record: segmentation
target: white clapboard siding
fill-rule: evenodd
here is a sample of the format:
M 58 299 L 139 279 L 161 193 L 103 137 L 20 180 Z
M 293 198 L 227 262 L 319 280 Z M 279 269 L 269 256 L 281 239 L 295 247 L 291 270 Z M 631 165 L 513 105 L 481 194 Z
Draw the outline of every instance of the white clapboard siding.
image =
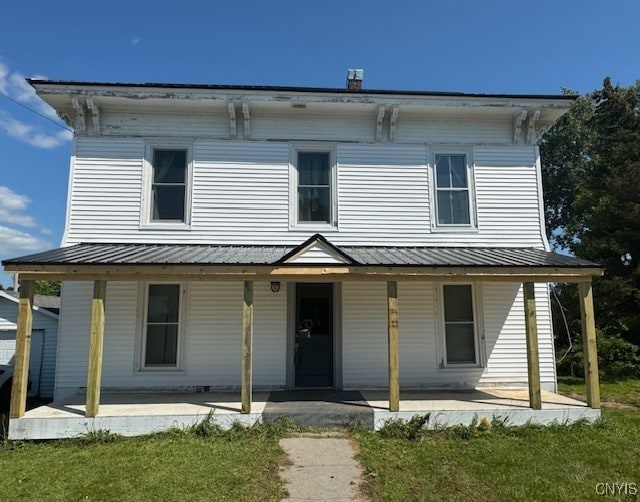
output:
M 290 147 L 287 142 L 198 140 L 194 144 L 194 157 L 191 218 L 190 228 L 165 230 L 140 226 L 144 143 L 142 139 L 100 138 L 78 138 L 74 165 L 69 222 L 64 243 L 91 242 L 140 242 L 298 245 L 316 232 L 321 232 L 335 245 L 514 246 L 543 246 L 536 168 L 536 149 L 532 146 L 478 146 L 473 149 L 475 166 L 475 191 L 478 231 L 439 232 L 431 224 L 432 212 L 427 161 L 429 151 L 426 145 L 368 144 L 338 144 L 337 149 L 337 180 L 338 227 L 334 229 L 318 228 L 290 229 L 289 175 Z
M 142 188 L 142 171 L 144 151 L 144 141 L 139 139 L 112 139 L 78 138 L 76 144 L 75 160 L 73 166 L 69 216 L 65 237 L 68 243 L 87 241 L 109 242 L 122 241 L 124 236 L 139 234 Z
M 487 366 L 480 383 L 500 383 L 506 380 L 527 383 L 527 372 L 526 343 L 524 326 L 525 318 L 521 284 L 488 282 L 483 284 L 484 323 L 486 340 Z M 539 283 L 535 288 L 541 382 L 548 388 L 553 388 L 555 377 L 552 331 L 547 286 Z
M 142 312 L 138 297 L 139 285 L 134 282 L 109 282 L 107 289 L 102 386 L 106 388 L 181 388 L 209 386 L 214 389 L 238 389 L 240 383 L 243 285 L 239 282 L 210 283 L 206 282 L 191 283 L 187 289 L 186 307 L 182 312 L 186 337 L 184 345 L 186 352 L 182 371 L 136 371 L 136 341 L 139 336 L 138 311 Z M 253 371 L 255 388 L 284 387 L 286 366 L 286 286 L 277 293 L 272 293 L 268 282 L 255 283 L 254 300 Z M 88 349 L 88 337 L 92 283 L 85 282 L 65 283 L 63 290 L 63 334 L 60 338 L 56 397 L 60 398 L 74 393 L 86 385 Z
M 394 238 L 418 240 L 426 238 L 429 232 L 429 209 L 427 160 L 425 146 L 369 145 L 339 145 L 338 150 L 339 221 L 341 237 L 346 240 L 358 239 L 362 240 L 364 235 L 370 237 L 369 244 L 383 243 L 388 244 L 392 243 Z
M 344 388 L 369 387 L 383 387 L 388 385 L 387 310 L 386 283 L 374 283 L 346 282 L 342 286 L 343 310 L 342 309 L 343 384 Z M 402 326 L 400 332 L 402 338 Z
M 40 375 L 40 380 L 39 395 L 42 397 L 53 397 L 55 376 L 56 356 L 58 337 L 58 319 L 50 315 L 43 313 L 44 309 L 34 310 L 32 320 L 32 330 L 42 332 L 43 342 Z M 12 333 L 14 341 L 17 319 L 18 307 L 18 303 L 6 298 L 0 297 L 0 331 Z
M 471 387 L 482 385 L 527 385 L 527 369 L 524 314 L 520 283 L 484 283 L 478 287 L 484 309 L 478 319 L 479 329 L 485 333 L 486 359 L 485 367 L 471 368 L 439 367 L 442 357 L 439 340 L 442 336 L 441 319 L 434 302 L 434 292 L 438 284 L 416 283 L 399 283 L 398 289 L 401 386 L 408 388 Z M 385 387 L 387 383 L 387 340 L 386 287 L 384 283 L 343 283 L 343 349 L 344 387 L 351 388 Z M 541 380 L 543 388 L 554 390 L 553 343 L 546 285 L 536 285 Z M 481 342 L 478 350 L 484 350 Z
M 286 260 L 286 263 L 294 264 L 299 263 L 347 263 L 347 259 L 325 244 L 317 241 L 315 244 L 305 249 Z
M 143 113 L 137 111 L 133 114 L 114 113 L 106 112 L 101 115 L 101 133 L 105 135 L 124 136 L 147 136 L 152 135 L 156 137 L 184 137 L 191 138 L 206 137 L 229 138 L 229 116 L 226 106 L 221 105 L 217 110 L 195 111 L 191 113 L 173 113 L 169 111 L 161 115 L 157 114 Z
M 506 242 L 518 242 L 526 246 L 536 246 L 540 244 L 543 231 L 540 227 L 540 202 L 538 198 L 538 192 L 535 150 L 529 146 L 524 147 L 475 147 L 473 151 L 475 168 L 474 172 L 476 187 L 477 213 L 479 233 L 498 237 L 502 234 Z
M 475 120 L 475 121 L 460 119 L 436 118 L 425 120 L 423 116 L 412 116 L 400 115 L 397 124 L 397 143 L 420 143 L 426 142 L 430 143 L 459 145 L 464 144 L 511 144 L 513 137 L 513 126 L 508 121 L 500 120 Z
M 281 113 L 277 114 L 258 111 L 252 113 L 251 119 L 250 138 L 258 140 L 316 140 L 342 142 L 353 142 L 358 141 L 371 142 L 375 140 L 376 134 L 376 127 L 375 116 L 370 113 L 352 113 L 339 116 L 313 112 L 309 110 L 292 109 L 291 113 L 285 114 Z
M 236 240 L 243 236 L 249 241 L 269 240 L 271 235 L 281 235 L 287 232 L 289 223 L 288 206 L 289 147 L 286 143 L 197 141 L 194 154 L 193 227 L 210 238 L 216 235 L 216 240 L 224 240 L 234 236 Z

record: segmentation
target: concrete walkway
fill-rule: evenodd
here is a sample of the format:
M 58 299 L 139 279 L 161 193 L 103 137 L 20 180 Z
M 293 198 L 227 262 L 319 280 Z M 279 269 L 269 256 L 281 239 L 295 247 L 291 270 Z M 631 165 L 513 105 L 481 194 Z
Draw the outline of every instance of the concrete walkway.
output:
M 281 476 L 285 481 L 289 496 L 284 500 L 297 501 L 339 501 L 366 500 L 360 493 L 359 488 L 363 472 L 354 457 L 356 453 L 348 439 L 337 437 L 302 437 L 281 439 L 280 445 L 287 455 L 292 464 L 281 468 Z

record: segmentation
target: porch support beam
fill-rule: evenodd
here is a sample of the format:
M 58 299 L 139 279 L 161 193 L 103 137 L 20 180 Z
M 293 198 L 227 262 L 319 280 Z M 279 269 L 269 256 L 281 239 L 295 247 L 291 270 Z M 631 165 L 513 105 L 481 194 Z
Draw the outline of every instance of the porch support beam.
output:
M 28 388 L 28 381 L 32 328 L 32 311 L 35 282 L 21 279 L 20 284 L 20 296 L 19 300 L 16 337 L 16 346 L 14 358 L 14 372 L 12 382 L 12 389 L 10 403 L 10 418 L 21 418 L 25 413 Z
M 95 281 L 93 294 L 90 331 L 90 340 L 88 366 L 86 400 L 86 410 L 85 414 L 88 418 L 97 416 L 99 410 L 101 383 L 101 378 L 103 359 L 103 345 L 105 317 L 106 281 Z
M 399 344 L 398 321 L 398 315 L 397 282 L 389 281 L 387 285 L 388 321 L 388 366 L 389 388 L 389 411 L 399 411 L 400 388 L 399 383 Z
M 591 283 L 579 283 L 579 297 L 581 313 L 583 343 L 584 365 L 587 400 L 588 407 L 598 409 L 601 405 L 600 400 L 599 377 L 596 336 L 594 314 L 592 287 Z
M 539 362 L 537 323 L 535 296 L 535 284 L 531 282 L 523 283 L 524 299 L 526 342 L 528 373 L 528 382 L 530 407 L 535 410 L 541 410 L 541 392 Z
M 242 357 L 241 380 L 241 412 L 247 414 L 251 412 L 252 392 L 252 347 L 253 325 L 253 295 L 254 285 L 253 281 L 244 281 L 243 320 L 242 343 Z

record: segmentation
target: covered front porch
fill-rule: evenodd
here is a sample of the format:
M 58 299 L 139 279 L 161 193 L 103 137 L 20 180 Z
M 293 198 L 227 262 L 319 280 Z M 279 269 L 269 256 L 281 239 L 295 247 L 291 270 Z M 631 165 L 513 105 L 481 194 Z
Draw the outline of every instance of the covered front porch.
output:
M 541 409 L 531 409 L 527 389 L 478 388 L 474 390 L 420 391 L 401 391 L 398 411 L 391 411 L 388 393 L 384 391 L 340 391 L 258 392 L 252 395 L 252 408 L 250 413 L 243 413 L 241 393 L 195 392 L 104 392 L 101 397 L 100 414 L 94 417 L 86 417 L 86 395 L 81 394 L 27 411 L 21 418 L 10 420 L 9 437 L 13 439 L 56 439 L 74 437 L 102 430 L 125 436 L 135 436 L 153 433 L 176 427 L 181 428 L 192 426 L 210 417 L 220 427 L 227 429 L 237 422 L 249 426 L 259 421 L 272 421 L 286 417 L 303 426 L 345 427 L 359 422 L 369 428 L 378 429 L 391 419 L 407 420 L 416 415 L 429 415 L 426 427 L 433 428 L 469 424 L 475 419 L 497 420 L 507 425 L 567 423 L 582 419 L 592 421 L 600 417 L 599 410 L 591 408 L 584 403 L 547 391 L 541 391 Z
M 145 433 L 178 425 L 189 425 L 203 419 L 213 410 L 215 420 L 225 427 L 237 420 L 248 424 L 263 418 L 270 394 L 254 393 L 253 379 L 254 283 L 339 283 L 382 284 L 386 293 L 386 382 L 384 391 L 363 391 L 356 406 L 373 410 L 372 426 L 377 427 L 388 418 L 409 418 L 416 414 L 431 413 L 433 425 L 470 422 L 475 416 L 502 417 L 515 424 L 530 420 L 545 423 L 598 417 L 600 406 L 591 278 L 603 272 L 596 264 L 535 249 L 501 248 L 469 248 L 335 247 L 321 236 L 315 236 L 296 247 L 275 246 L 152 245 L 146 244 L 82 244 L 4 262 L 5 270 L 19 273 L 21 286 L 15 364 L 10 416 L 10 438 L 32 438 L 54 433 L 62 423 L 61 434 L 76 435 L 90 430 L 105 429 L 126 434 Z M 240 370 L 240 392 L 236 394 L 168 394 L 153 391 L 136 394 L 129 389 L 119 394 L 104 393 L 102 380 L 107 283 L 139 283 L 177 281 L 243 284 L 237 338 L 242 342 L 237 363 Z M 398 283 L 419 283 L 425 281 L 440 283 L 521 284 L 524 323 L 520 330 L 526 341 L 527 388 L 508 391 L 496 388 L 459 391 L 443 399 L 444 394 L 422 390 L 417 395 L 400 387 L 400 340 L 403 332 L 398 299 Z M 87 333 L 88 347 L 85 394 L 25 414 L 27 374 L 30 347 L 33 282 L 38 279 L 93 282 L 93 295 Z M 587 401 L 586 405 L 541 390 L 535 283 L 578 282 L 583 328 Z M 333 381 L 335 390 L 348 388 Z M 420 382 L 420 388 L 429 388 L 429 381 Z M 365 381 L 358 389 L 368 388 Z M 320 406 L 317 413 L 327 412 Z

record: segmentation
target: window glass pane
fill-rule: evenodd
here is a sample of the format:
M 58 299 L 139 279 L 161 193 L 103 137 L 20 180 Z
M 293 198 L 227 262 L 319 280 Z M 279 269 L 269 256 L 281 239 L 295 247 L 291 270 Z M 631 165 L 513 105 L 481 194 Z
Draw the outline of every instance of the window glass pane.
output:
M 474 336 L 474 329 L 473 324 L 453 324 L 446 326 L 447 363 L 468 363 L 473 364 L 477 361 L 475 359 Z
M 145 361 L 145 365 L 176 365 L 177 359 L 177 349 L 178 327 L 175 323 L 171 325 L 149 325 L 147 328 L 147 335 Z
M 449 155 L 450 162 L 451 182 L 451 187 L 462 188 L 467 188 L 467 175 L 465 157 L 464 155 Z
M 470 222 L 469 203 L 468 192 L 465 190 L 461 191 L 451 192 L 451 205 L 452 223 L 457 224 L 469 224 Z
M 330 223 L 330 187 L 298 187 L 298 221 L 303 222 L 325 222 Z
M 319 153 L 298 153 L 298 185 L 330 185 L 329 153 L 328 153 L 317 152 Z
M 451 186 L 450 181 L 449 156 L 445 155 L 436 155 L 436 186 L 440 188 L 448 188 Z
M 147 320 L 154 323 L 161 322 L 178 322 L 180 290 L 180 285 L 176 284 L 156 284 L 149 285 L 148 306 L 148 311 Z
M 154 185 L 152 188 L 152 220 L 171 220 L 184 221 L 185 185 Z
M 445 322 L 452 322 L 473 321 L 473 315 L 472 292 L 470 285 L 444 285 L 443 289 L 445 316 Z
M 186 150 L 155 150 L 153 157 L 153 183 L 184 183 L 186 170 Z
M 437 200 L 438 224 L 470 224 L 470 215 L 469 208 L 468 191 L 464 190 L 455 191 L 441 190 L 437 190 Z
M 453 219 L 452 210 L 450 198 L 451 192 L 442 190 L 437 191 L 437 202 L 438 224 L 453 224 Z

